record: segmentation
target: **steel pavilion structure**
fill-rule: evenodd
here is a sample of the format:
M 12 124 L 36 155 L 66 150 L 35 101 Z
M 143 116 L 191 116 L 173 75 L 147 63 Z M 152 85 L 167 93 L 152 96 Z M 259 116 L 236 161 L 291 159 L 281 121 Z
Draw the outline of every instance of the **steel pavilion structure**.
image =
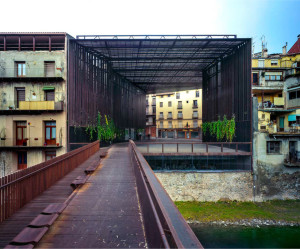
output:
M 124 128 L 128 127 L 137 128 L 145 127 L 145 94 L 203 88 L 203 122 L 217 120 L 218 116 L 226 115 L 230 117 L 235 114 L 237 134 L 235 140 L 241 142 L 251 142 L 251 136 L 251 65 L 251 38 L 238 38 L 234 35 L 80 35 L 73 39 L 69 39 L 68 65 L 69 103 L 69 120 L 70 128 L 74 123 L 84 126 L 90 117 L 95 117 L 97 112 L 106 113 L 112 116 L 119 127 Z M 210 141 L 210 137 L 205 137 L 206 141 Z M 80 97 L 81 101 L 74 101 Z

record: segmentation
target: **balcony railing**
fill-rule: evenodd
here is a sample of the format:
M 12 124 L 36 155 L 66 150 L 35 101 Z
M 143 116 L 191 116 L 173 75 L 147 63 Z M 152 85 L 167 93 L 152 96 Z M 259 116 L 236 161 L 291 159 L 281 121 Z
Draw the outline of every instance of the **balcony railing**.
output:
M 178 109 L 182 109 L 182 105 L 178 105 L 177 108 Z
M 163 115 L 159 115 L 159 119 L 164 119 L 164 116 Z
M 45 101 L 46 97 L 43 91 L 42 92 L 35 95 L 35 99 L 30 98 L 30 99 L 23 101 L 19 101 L 19 103 L 18 104 L 16 100 L 11 99 L 11 100 L 6 101 L 5 105 L 3 104 L 0 109 L 1 111 L 5 110 L 9 112 L 10 111 L 18 110 L 27 111 L 36 110 L 40 111 L 47 110 L 58 111 L 62 111 L 64 107 L 64 102 L 65 96 L 64 92 L 55 92 L 54 99 L 54 101 Z
M 198 105 L 193 105 L 193 109 L 198 108 Z
M 167 119 L 172 119 L 172 114 L 170 115 L 169 113 L 167 116 Z
M 257 88 L 255 87 L 262 88 L 266 87 L 268 88 L 272 87 L 273 89 L 274 87 L 277 88 L 282 89 L 284 84 L 283 81 L 275 80 L 274 81 L 268 80 L 269 81 L 265 81 L 259 84 L 257 83 L 252 83 L 253 88 Z
M 1 68 L 0 66 L 0 78 L 62 78 L 63 76 L 62 68 L 56 68 L 52 71 L 50 72 L 46 72 L 44 68 L 36 68 L 26 67 L 22 72 L 18 72 L 17 68 Z
M 178 119 L 182 119 L 183 118 L 183 114 L 182 113 L 178 113 L 177 117 Z
M 56 102 L 54 101 L 20 101 L 19 104 L 19 110 L 51 110 L 62 111 L 63 109 L 63 101 Z
M 282 97 L 274 97 L 274 102 L 268 101 L 263 102 L 259 103 L 259 109 L 278 108 L 282 109 L 284 106 L 284 98 Z
M 6 147 L 13 148 L 11 147 L 20 148 L 31 148 L 37 147 L 41 148 L 41 147 L 46 149 L 49 148 L 60 148 L 62 145 L 62 137 L 57 138 L 51 140 L 51 144 L 46 142 L 45 137 L 35 137 L 34 134 L 34 128 L 29 127 L 31 135 L 31 137 L 22 139 L 21 144 L 20 143 L 20 139 L 18 142 L 14 137 L 14 139 L 10 137 L 7 138 L 2 135 L 0 139 L 0 147 Z

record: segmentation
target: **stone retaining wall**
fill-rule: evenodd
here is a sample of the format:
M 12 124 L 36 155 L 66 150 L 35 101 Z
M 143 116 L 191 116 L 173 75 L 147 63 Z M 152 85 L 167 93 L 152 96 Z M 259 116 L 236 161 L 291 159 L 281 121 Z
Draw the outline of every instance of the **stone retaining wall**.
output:
M 180 172 L 154 172 L 174 202 L 175 201 L 211 201 L 226 200 L 249 201 L 253 201 L 253 182 L 251 172 Z

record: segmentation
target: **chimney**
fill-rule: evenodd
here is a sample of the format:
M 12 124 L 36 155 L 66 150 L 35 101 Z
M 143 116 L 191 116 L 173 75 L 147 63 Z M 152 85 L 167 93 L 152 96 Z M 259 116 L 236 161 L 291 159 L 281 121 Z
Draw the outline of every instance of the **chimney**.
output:
M 296 37 L 299 39 L 300 39 L 300 34 Z
M 262 56 L 263 58 L 267 58 L 268 56 L 268 49 L 267 48 L 263 48 L 262 52 Z
M 285 55 L 286 55 L 287 51 L 287 41 L 286 43 L 282 48 L 282 54 Z

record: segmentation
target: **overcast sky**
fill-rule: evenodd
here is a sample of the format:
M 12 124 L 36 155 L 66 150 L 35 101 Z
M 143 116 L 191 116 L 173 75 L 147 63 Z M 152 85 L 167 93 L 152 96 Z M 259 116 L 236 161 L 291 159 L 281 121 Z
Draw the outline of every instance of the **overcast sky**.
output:
M 137 0 L 80 0 L 56 0 L 46 1 L 38 0 L 6 1 L 2 0 L 0 6 L 0 32 L 66 32 L 74 36 L 82 34 L 105 34 L 110 35 L 131 34 L 135 35 L 142 34 L 236 34 L 240 37 L 253 37 L 253 44 L 256 52 L 261 50 L 261 39 L 263 35 L 270 53 L 281 52 L 284 44 L 288 41 L 288 49 L 294 44 L 300 31 L 300 0 L 184 0 L 180 1 L 174 0 L 153 0 L 149 1 Z

